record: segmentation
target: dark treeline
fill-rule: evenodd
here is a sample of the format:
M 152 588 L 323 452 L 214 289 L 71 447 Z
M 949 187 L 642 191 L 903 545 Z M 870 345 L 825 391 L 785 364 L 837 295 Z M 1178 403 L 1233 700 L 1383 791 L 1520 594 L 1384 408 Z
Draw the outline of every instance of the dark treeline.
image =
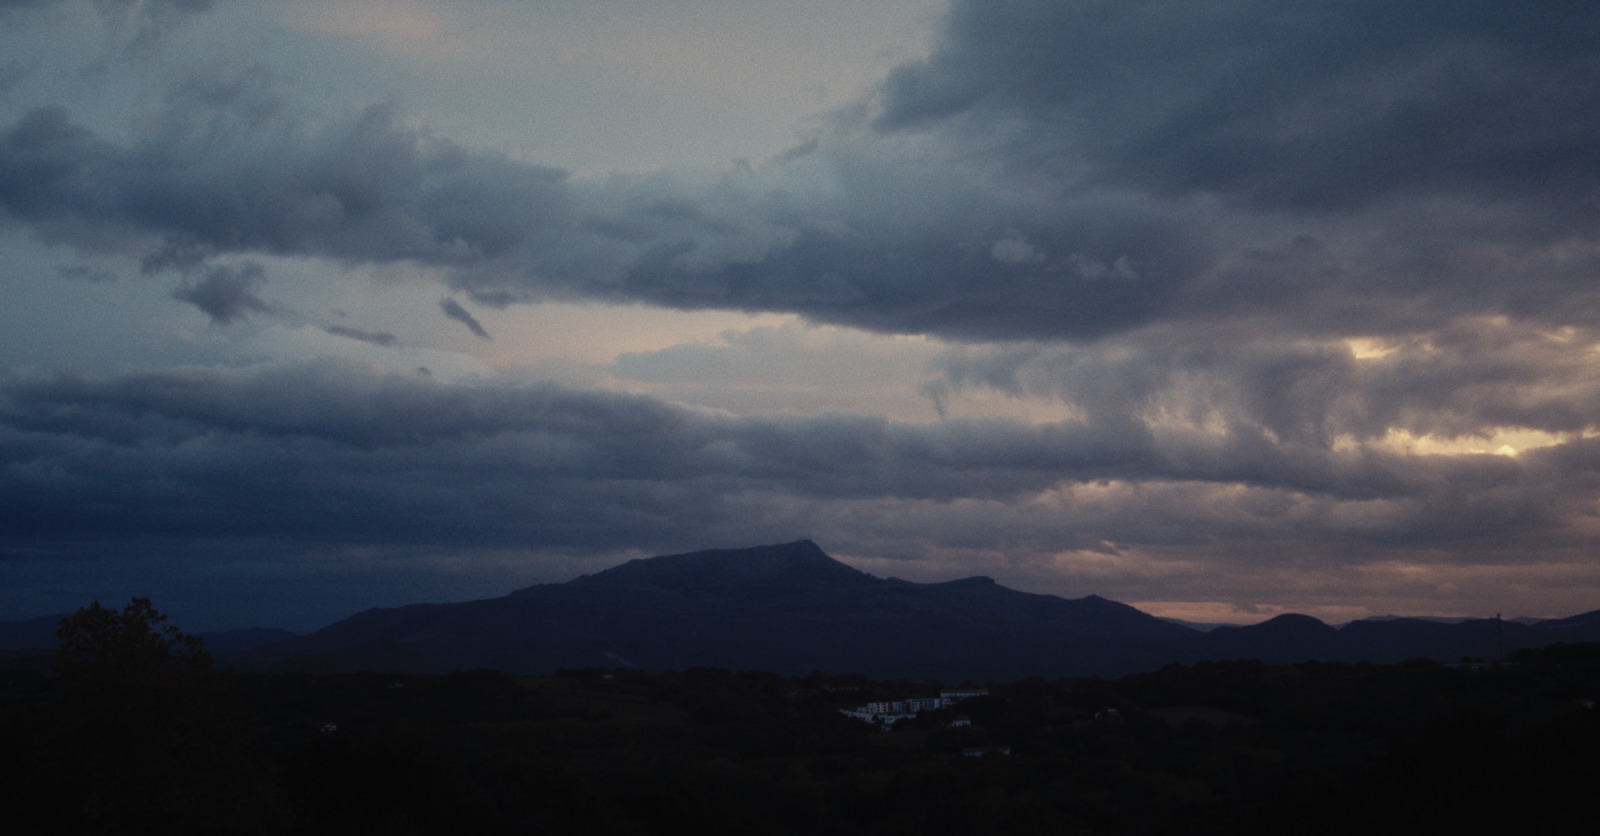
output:
M 876 682 L 857 676 L 797 676 L 705 669 L 649 674 L 623 670 L 582 670 L 532 678 L 481 670 L 444 675 L 234 675 L 215 671 L 194 654 L 123 683 L 68 668 L 9 672 L 0 709 L 8 772 L 6 815 L 33 833 L 655 833 L 692 828 L 754 833 L 1330 833 L 1460 825 L 1589 832 L 1592 788 L 1600 784 L 1600 721 L 1590 702 L 1600 691 L 1600 645 L 1558 645 L 1519 653 L 1506 666 L 1471 669 L 1420 660 L 1398 665 L 1209 662 L 1109 680 L 1029 680 L 989 684 L 990 694 L 902 722 L 887 734 L 838 711 L 867 701 L 936 694 L 939 683 Z

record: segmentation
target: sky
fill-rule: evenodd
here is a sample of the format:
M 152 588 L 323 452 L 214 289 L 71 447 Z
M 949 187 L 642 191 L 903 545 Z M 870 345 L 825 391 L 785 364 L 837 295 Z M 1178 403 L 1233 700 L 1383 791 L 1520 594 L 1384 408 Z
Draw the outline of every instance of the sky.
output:
M 1298 0 L 814 0 L 0 0 L 0 620 L 20 619 L 148 595 L 184 629 L 315 628 L 369 607 L 490 597 L 658 554 L 809 540 L 870 574 L 931 583 L 980 574 L 1026 592 L 1113 598 L 1161 616 L 1244 623 L 1296 611 L 1336 623 L 1380 614 L 1561 617 L 1600 608 L 1600 11 L 1594 2 Z

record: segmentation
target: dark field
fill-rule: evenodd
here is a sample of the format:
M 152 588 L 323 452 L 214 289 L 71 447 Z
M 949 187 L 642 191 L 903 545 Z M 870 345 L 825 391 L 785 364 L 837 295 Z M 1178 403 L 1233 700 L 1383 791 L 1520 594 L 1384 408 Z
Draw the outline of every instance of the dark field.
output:
M 704 669 L 657 674 L 589 669 L 533 678 L 481 671 L 442 675 L 242 676 L 216 673 L 133 684 L 122 691 L 90 691 L 37 669 L 10 672 L 0 707 L 9 771 L 4 809 L 13 821 L 38 821 L 31 833 L 443 833 L 652 833 L 694 828 L 756 833 L 1330 833 L 1469 824 L 1590 832 L 1600 721 L 1589 702 L 1600 690 L 1600 645 L 1559 645 L 1520 653 L 1509 666 L 1475 670 L 1423 661 L 1394 665 L 1206 663 L 1111 680 L 1026 680 L 990 685 L 991 694 L 903 722 L 886 734 L 838 712 L 866 701 L 935 694 L 939 685 L 819 674 L 803 677 Z M 957 715 L 971 717 L 971 728 L 948 727 Z

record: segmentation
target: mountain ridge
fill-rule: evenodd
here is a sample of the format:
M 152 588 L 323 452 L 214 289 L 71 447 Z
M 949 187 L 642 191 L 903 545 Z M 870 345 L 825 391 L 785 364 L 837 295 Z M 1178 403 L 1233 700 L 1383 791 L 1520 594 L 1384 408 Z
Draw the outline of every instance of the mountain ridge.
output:
M 547 673 L 562 668 L 633 666 L 653 670 L 712 667 L 804 674 L 819 670 L 884 678 L 1002 680 L 1026 677 L 1114 676 L 1179 664 L 1237 657 L 1280 663 L 1314 660 L 1389 663 L 1422 656 L 1450 662 L 1467 656 L 1487 658 L 1560 641 L 1600 641 L 1600 611 L 1531 624 L 1472 618 L 1456 623 L 1410 618 L 1357 621 L 1335 628 L 1307 615 L 1284 614 L 1258 624 L 1197 630 L 1093 594 L 1076 599 L 1012 590 L 983 575 L 929 584 L 874 576 L 838 562 L 809 540 L 740 549 L 717 549 L 633 560 L 568 582 L 527 586 L 501 597 L 446 604 L 424 603 L 363 611 L 309 634 L 218 655 L 245 669 L 316 672 L 371 670 L 424 673 L 491 667 L 516 673 Z
M 367 654 L 417 672 L 481 666 L 544 673 L 560 667 L 612 666 L 618 656 L 650 669 L 709 666 L 807 673 L 814 669 L 924 678 L 1006 678 L 1041 671 L 1054 675 L 1125 673 L 1163 660 L 1193 632 L 1098 596 L 1072 600 L 1011 590 L 985 577 L 930 584 L 878 578 L 832 559 L 810 540 L 750 548 L 710 550 L 635 560 L 563 583 L 528 586 L 498 599 L 367 611 L 313 633 L 237 656 L 235 661 L 251 667 L 344 670 Z

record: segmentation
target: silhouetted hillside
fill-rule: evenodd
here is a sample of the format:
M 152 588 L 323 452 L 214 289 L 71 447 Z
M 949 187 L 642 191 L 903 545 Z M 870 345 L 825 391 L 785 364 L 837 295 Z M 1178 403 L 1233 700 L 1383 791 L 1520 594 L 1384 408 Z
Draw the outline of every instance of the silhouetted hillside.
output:
M 1003 680 L 1027 676 L 1111 676 L 1208 659 L 1255 658 L 1279 664 L 1311 660 L 1392 662 L 1423 656 L 1450 662 L 1465 656 L 1484 658 L 1558 641 L 1600 641 L 1600 619 L 1591 614 L 1532 626 L 1481 619 L 1452 624 L 1413 619 L 1356 622 L 1337 630 L 1307 615 L 1286 615 L 1255 625 L 1199 632 L 1096 596 L 1073 600 L 1015 591 L 982 577 L 932 584 L 877 578 L 835 561 L 809 540 L 786 544 L 640 559 L 565 583 L 532 586 L 498 599 L 370 610 L 316 632 L 232 656 L 234 662 L 250 667 L 302 671 L 390 670 L 421 673 L 485 667 L 528 674 L 587 667 L 634 667 L 653 671 L 699 666 L 801 674 L 816 670 L 859 673 L 882 678 Z
M 1017 592 L 980 577 L 935 585 L 872 577 L 831 559 L 810 541 L 749 549 L 709 551 L 635 561 L 566 583 L 533 586 L 494 600 L 369 611 L 319 631 L 238 657 L 243 664 L 305 670 L 392 669 L 424 673 L 482 666 L 526 673 L 591 666 L 626 666 L 654 670 L 700 666 L 802 673 L 817 670 L 860 672 L 880 677 L 1004 678 L 1041 673 L 1057 676 L 1125 673 L 1193 655 L 1198 633 L 1095 596 L 1077 600 Z

